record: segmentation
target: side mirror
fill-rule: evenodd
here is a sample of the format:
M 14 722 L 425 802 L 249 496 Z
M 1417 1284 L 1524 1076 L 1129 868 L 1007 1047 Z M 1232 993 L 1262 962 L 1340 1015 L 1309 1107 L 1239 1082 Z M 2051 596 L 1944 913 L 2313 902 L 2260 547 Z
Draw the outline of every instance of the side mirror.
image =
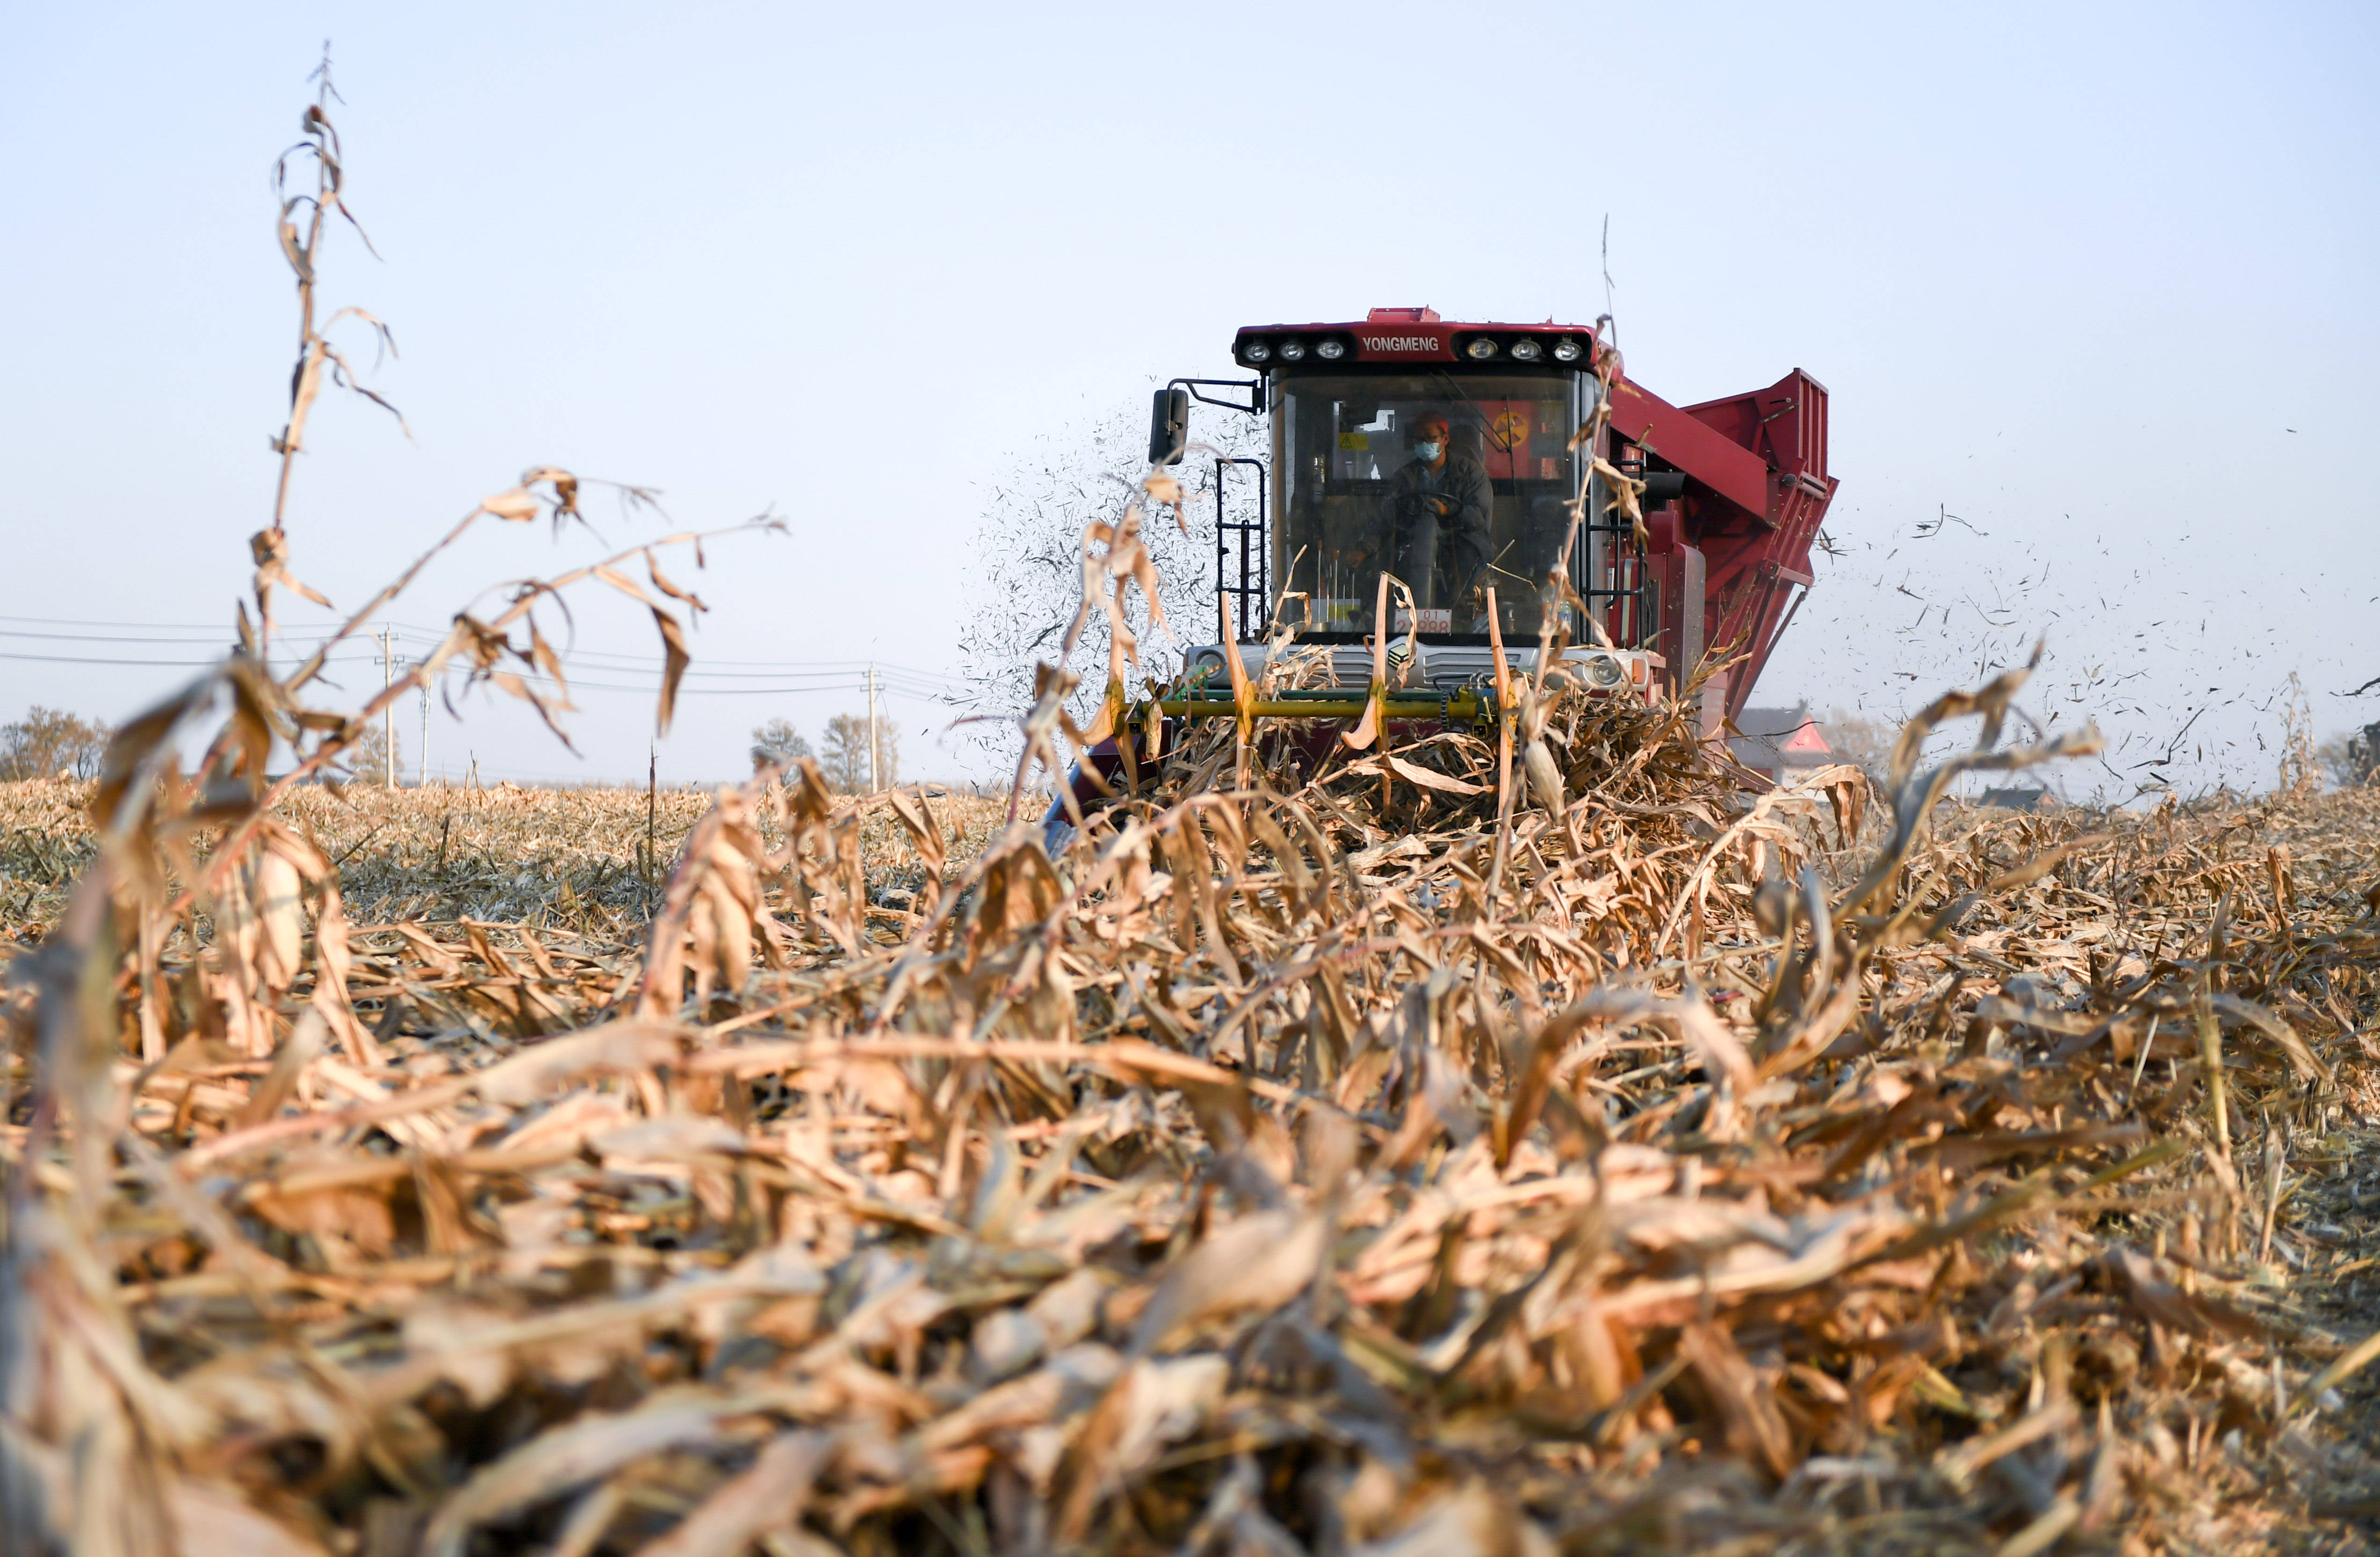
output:
M 1188 391 L 1179 386 L 1157 391 L 1154 397 L 1148 458 L 1152 465 L 1168 466 L 1181 462 L 1186 449 L 1190 399 Z

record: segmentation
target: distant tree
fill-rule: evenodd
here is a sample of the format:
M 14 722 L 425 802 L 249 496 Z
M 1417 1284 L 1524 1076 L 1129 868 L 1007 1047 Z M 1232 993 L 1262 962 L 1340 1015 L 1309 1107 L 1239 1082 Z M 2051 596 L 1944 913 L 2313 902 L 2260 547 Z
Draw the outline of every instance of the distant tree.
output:
M 820 760 L 821 771 L 830 786 L 841 794 L 867 793 L 872 787 L 868 747 L 868 722 L 863 714 L 837 714 L 827 722 Z M 877 732 L 877 753 L 874 777 L 876 784 L 888 787 L 898 782 L 897 734 L 889 720 L 879 717 Z
M 346 761 L 356 782 L 376 785 L 403 781 L 403 756 L 401 736 L 395 737 L 393 748 L 379 725 L 372 725 L 347 749 Z
M 778 717 L 758 726 L 752 732 L 751 759 L 756 769 L 771 764 L 789 766 L 797 760 L 814 755 L 810 745 L 791 722 Z
M 22 720 L 0 725 L 0 779 L 13 780 L 53 777 L 64 772 L 80 779 L 97 775 L 111 732 L 106 726 L 90 722 L 74 714 L 34 704 Z
M 838 793 L 852 794 L 868 790 L 869 778 L 868 756 L 867 722 L 863 715 L 835 714 L 826 724 L 820 766 L 829 785 Z

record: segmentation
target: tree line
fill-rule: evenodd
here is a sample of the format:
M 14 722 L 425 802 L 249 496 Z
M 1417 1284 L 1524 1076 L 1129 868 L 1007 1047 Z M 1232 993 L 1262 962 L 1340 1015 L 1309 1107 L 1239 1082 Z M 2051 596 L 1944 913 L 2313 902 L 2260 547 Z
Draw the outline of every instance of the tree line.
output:
M 64 776 L 88 780 L 100 772 L 111 728 L 67 712 L 33 705 L 23 718 L 0 725 L 0 782 Z
M 827 723 L 816 751 L 791 721 L 778 717 L 753 730 L 750 755 L 756 768 L 770 764 L 789 765 L 804 757 L 815 759 L 830 789 L 842 794 L 859 794 L 899 783 L 898 733 L 890 721 L 880 718 L 875 721 L 873 760 L 871 764 L 869 721 L 863 715 L 845 713 L 832 716 Z
M 829 719 L 816 750 L 793 723 L 780 717 L 752 730 L 750 754 L 755 766 L 814 758 L 831 789 L 853 795 L 900 782 L 898 731 L 890 720 L 876 720 L 872 772 L 868 721 L 864 715 L 844 713 Z M 99 775 L 113 731 L 108 725 L 63 711 L 34 704 L 20 719 L 0 724 L 0 783 L 63 776 L 87 781 Z M 383 751 L 382 732 L 374 727 L 358 742 L 350 764 L 356 780 L 382 783 L 392 764 L 402 765 L 402 751 Z

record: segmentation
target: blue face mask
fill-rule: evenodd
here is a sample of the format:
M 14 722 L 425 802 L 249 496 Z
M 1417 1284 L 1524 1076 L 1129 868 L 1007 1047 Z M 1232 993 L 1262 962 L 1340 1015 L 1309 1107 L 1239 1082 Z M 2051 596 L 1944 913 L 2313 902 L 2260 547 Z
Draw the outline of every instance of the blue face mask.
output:
M 1415 446 L 1415 452 L 1423 463 L 1435 463 L 1439 457 L 1442 446 L 1439 442 L 1418 442 Z

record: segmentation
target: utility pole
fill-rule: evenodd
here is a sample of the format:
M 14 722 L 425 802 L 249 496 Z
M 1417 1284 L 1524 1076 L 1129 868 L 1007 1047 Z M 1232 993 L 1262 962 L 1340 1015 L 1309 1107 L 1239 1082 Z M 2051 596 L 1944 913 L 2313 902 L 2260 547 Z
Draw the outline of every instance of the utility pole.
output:
M 878 723 L 876 688 L 876 674 L 871 664 L 867 671 L 868 762 L 871 793 L 880 789 Z
M 396 786 L 396 755 L 394 741 L 393 699 L 387 699 L 386 694 L 393 681 L 393 634 L 384 625 L 382 635 L 383 647 L 383 763 L 384 787 L 392 792 Z

